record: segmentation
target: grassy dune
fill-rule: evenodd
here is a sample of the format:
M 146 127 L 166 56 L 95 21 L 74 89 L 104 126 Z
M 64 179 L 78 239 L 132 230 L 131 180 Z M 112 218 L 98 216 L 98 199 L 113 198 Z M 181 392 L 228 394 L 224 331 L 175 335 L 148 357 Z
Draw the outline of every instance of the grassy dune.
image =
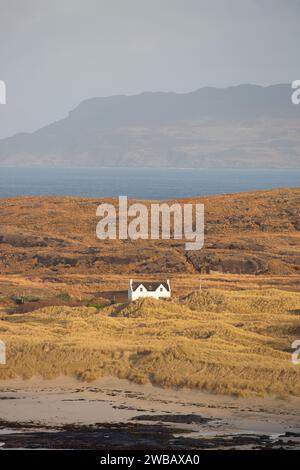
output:
M 300 367 L 291 363 L 291 344 L 296 339 L 300 339 L 300 293 L 288 292 L 273 289 L 264 291 L 233 291 L 210 290 L 192 293 L 183 298 L 170 301 L 140 300 L 130 304 L 118 304 L 106 307 L 99 311 L 95 308 L 81 307 L 49 307 L 26 314 L 0 314 L 0 339 L 7 343 L 7 366 L 0 366 L 0 379 L 21 376 L 25 378 L 40 375 L 46 378 L 53 378 L 59 375 L 74 375 L 86 382 L 102 376 L 111 375 L 141 383 L 149 382 L 165 387 L 191 387 L 213 392 L 245 396 L 254 395 L 300 396 Z

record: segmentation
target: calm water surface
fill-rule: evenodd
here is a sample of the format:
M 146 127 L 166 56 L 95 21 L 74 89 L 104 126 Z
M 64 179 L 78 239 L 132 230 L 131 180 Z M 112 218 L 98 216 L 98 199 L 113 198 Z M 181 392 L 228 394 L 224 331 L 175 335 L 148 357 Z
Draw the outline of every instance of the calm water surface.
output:
M 127 195 L 131 198 L 144 199 L 169 199 L 201 195 L 222 194 L 263 189 L 268 189 L 280 187 L 300 187 L 300 169 L 253 169 L 249 170 L 233 169 L 143 169 L 121 168 L 14 168 L 0 168 L 0 197 L 11 197 L 23 195 L 70 196 L 93 197 L 115 197 L 121 195 Z

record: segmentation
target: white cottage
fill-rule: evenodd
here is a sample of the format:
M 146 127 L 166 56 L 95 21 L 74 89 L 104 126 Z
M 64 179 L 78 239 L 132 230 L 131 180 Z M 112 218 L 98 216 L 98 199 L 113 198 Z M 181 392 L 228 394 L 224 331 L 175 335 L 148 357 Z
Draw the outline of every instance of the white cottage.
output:
M 164 282 L 157 282 L 133 281 L 132 278 L 129 282 L 128 291 L 128 299 L 131 301 L 141 298 L 149 297 L 158 299 L 163 298 L 171 298 L 171 289 L 169 279 Z

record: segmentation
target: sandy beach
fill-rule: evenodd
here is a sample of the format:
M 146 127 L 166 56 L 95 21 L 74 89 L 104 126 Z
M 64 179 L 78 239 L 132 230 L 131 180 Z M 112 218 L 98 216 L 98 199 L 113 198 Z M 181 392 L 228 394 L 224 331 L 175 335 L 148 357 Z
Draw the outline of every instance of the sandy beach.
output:
M 209 394 L 193 390 L 184 389 L 178 390 L 163 389 L 149 385 L 137 385 L 125 380 L 106 378 L 89 383 L 83 383 L 71 378 L 62 377 L 54 380 L 45 380 L 34 378 L 25 381 L 20 379 L 3 381 L 0 386 L 0 438 L 1 448 L 89 448 L 107 449 L 138 448 L 146 449 L 165 448 L 178 449 L 182 448 L 199 449 L 246 448 L 244 449 L 281 448 L 300 449 L 300 398 L 292 398 L 285 400 L 274 398 L 238 398 Z

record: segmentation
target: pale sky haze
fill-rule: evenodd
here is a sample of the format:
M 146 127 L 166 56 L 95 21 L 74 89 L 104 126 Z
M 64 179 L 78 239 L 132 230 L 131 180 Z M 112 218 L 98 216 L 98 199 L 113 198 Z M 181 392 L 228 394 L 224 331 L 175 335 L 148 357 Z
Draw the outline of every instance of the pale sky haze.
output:
M 0 105 L 0 139 L 20 131 L 33 131 L 48 123 L 62 118 L 82 100 L 96 96 L 107 96 L 117 94 L 134 94 L 146 91 L 164 91 L 187 92 L 205 86 L 218 86 L 223 87 L 243 83 L 254 83 L 264 85 L 279 83 L 287 83 L 300 78 L 299 59 L 300 1 L 295 0 L 0 0 L 0 80 L 5 80 L 7 87 L 7 105 Z

